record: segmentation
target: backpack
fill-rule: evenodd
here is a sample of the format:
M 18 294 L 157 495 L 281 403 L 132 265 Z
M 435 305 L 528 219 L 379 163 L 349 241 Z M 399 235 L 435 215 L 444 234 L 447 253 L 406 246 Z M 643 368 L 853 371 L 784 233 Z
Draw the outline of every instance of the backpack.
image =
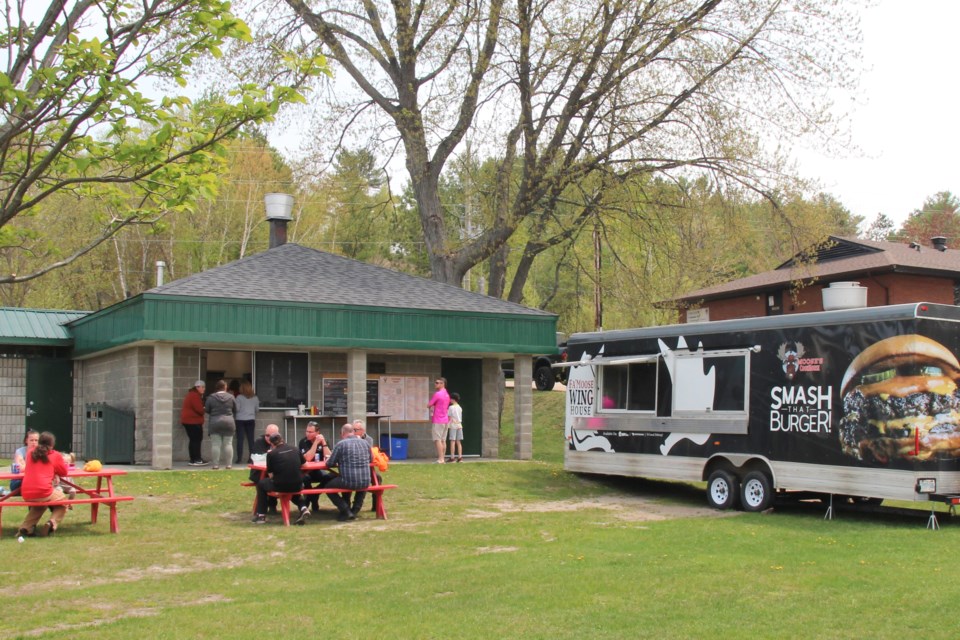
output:
M 372 461 L 377 470 L 381 472 L 387 471 L 389 464 L 389 457 L 377 447 L 375 445 L 372 449 Z

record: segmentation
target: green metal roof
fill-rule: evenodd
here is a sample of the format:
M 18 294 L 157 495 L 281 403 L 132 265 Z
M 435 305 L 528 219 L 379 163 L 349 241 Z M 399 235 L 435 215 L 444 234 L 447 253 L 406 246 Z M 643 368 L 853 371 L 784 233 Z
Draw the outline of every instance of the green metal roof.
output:
M 17 345 L 62 346 L 70 346 L 73 342 L 69 331 L 65 325 L 72 321 L 83 317 L 89 313 L 85 311 L 69 311 L 36 309 L 6 308 L 0 307 L 0 344 Z
M 514 314 L 337 305 L 275 301 L 161 295 L 146 293 L 71 323 L 75 355 L 82 356 L 136 342 L 157 341 L 186 343 L 270 345 L 292 347 L 323 347 L 341 349 L 404 350 L 465 353 L 550 353 L 556 351 L 556 316 L 549 314 Z
M 415 276 L 293 244 L 287 244 L 158 287 L 71 323 L 75 355 L 82 356 L 135 343 L 155 342 L 238 345 L 475 354 L 555 353 L 557 315 Z

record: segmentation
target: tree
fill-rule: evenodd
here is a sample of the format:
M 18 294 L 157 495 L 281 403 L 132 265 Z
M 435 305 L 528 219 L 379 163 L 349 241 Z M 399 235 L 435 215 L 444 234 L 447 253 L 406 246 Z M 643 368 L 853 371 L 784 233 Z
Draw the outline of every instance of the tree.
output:
M 893 236 L 895 228 L 895 222 L 883 213 L 879 213 L 876 217 L 865 231 L 864 238 L 875 241 L 887 241 Z
M 933 246 L 931 238 L 939 236 L 946 237 L 948 245 L 956 245 L 960 238 L 960 200 L 949 191 L 942 191 L 926 199 L 921 208 L 913 211 L 907 218 L 896 235 L 906 241 L 914 241 L 926 246 Z
M 225 43 L 251 40 L 247 26 L 230 12 L 229 3 L 221 0 L 50 0 L 45 9 L 36 0 L 8 2 L 0 20 L 4 45 L 0 53 L 0 249 L 9 264 L 20 261 L 10 254 L 33 252 L 38 241 L 36 232 L 14 224 L 17 218 L 51 205 L 57 195 L 98 204 L 84 210 L 96 220 L 97 232 L 72 250 L 28 271 L 0 274 L 0 283 L 21 283 L 73 262 L 130 225 L 154 222 L 168 213 L 191 209 L 201 197 L 212 197 L 216 186 L 215 171 L 220 167 L 221 142 L 247 125 L 269 120 L 283 104 L 303 99 L 297 88 L 325 68 L 323 58 L 285 59 L 292 70 L 285 85 L 274 82 L 259 86 L 237 80 L 222 91 L 195 102 L 172 88 L 187 86 L 193 66 L 205 56 L 218 56 Z M 53 230 L 54 237 L 63 233 L 64 227 Z
M 565 0 L 471 1 L 347 0 L 336 3 L 284 0 L 349 77 L 358 93 L 337 91 L 338 105 L 330 111 L 349 126 L 381 119 L 363 131 L 385 149 L 401 143 L 435 280 L 458 284 L 469 268 L 498 253 L 525 220 L 543 219 L 528 228 L 544 251 L 553 241 L 535 235 L 546 232 L 569 187 L 589 175 L 605 171 L 615 181 L 633 176 L 709 172 L 713 178 L 772 197 L 782 178 L 777 158 L 764 155 L 760 138 L 830 131 L 820 97 L 855 76 L 848 68 L 851 40 L 856 34 L 844 3 L 807 0 L 670 1 L 600 0 L 591 4 Z M 449 230 L 440 196 L 441 174 L 467 137 L 499 159 L 495 217 L 485 229 L 470 238 L 457 239 Z M 494 262 L 490 294 L 502 295 L 502 257 Z M 524 288 L 515 281 L 509 297 L 516 300 Z M 583 210 L 579 220 L 590 219 L 591 211 Z

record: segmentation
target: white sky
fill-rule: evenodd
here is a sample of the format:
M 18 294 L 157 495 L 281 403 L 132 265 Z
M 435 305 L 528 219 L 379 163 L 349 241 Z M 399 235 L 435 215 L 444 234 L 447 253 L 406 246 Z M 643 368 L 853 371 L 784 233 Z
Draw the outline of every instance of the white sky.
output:
M 960 0 L 880 0 L 875 6 L 865 10 L 862 19 L 865 71 L 851 118 L 851 133 L 860 153 L 846 159 L 828 159 L 811 152 L 797 153 L 802 175 L 820 180 L 826 192 L 831 193 L 853 214 L 864 216 L 869 221 L 882 212 L 899 224 L 913 211 L 920 208 L 926 198 L 940 191 L 949 191 L 960 196 L 960 162 L 956 159 L 960 148 L 960 76 L 960 52 L 957 45 L 957 31 L 960 26 Z

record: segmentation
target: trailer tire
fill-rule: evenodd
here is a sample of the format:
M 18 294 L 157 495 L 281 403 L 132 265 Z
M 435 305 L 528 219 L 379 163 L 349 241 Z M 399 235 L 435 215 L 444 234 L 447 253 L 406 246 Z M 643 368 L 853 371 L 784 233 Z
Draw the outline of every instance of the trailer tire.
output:
M 548 364 L 544 366 L 538 366 L 534 372 L 534 381 L 537 389 L 541 391 L 549 391 L 553 389 L 555 385 L 555 378 L 553 370 Z
M 753 512 L 758 512 L 769 508 L 772 503 L 773 497 L 772 483 L 767 475 L 761 471 L 751 471 L 745 475 L 741 484 L 741 505 L 744 511 Z
M 737 477 L 732 473 L 724 469 L 718 469 L 710 474 L 707 481 L 707 499 L 710 506 L 719 510 L 733 509 L 736 505 L 739 489 L 739 485 Z

